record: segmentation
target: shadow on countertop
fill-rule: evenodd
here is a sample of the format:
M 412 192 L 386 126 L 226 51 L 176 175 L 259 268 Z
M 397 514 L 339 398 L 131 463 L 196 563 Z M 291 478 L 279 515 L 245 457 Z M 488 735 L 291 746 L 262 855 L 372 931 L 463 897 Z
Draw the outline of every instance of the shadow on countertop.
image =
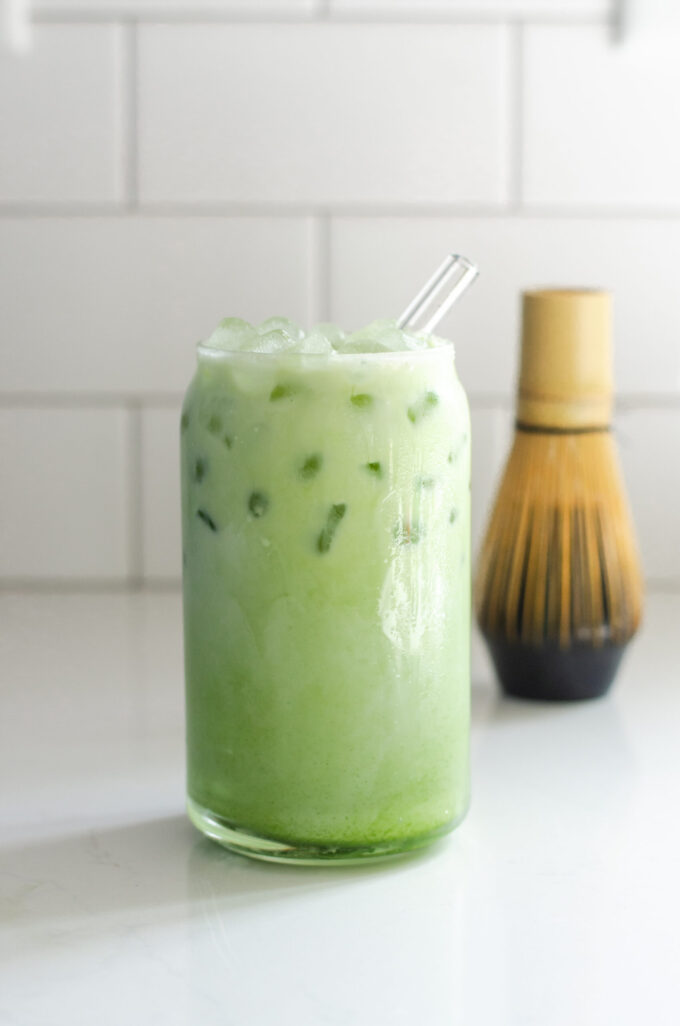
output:
M 283 901 L 338 887 L 354 890 L 380 875 L 404 874 L 437 857 L 447 841 L 440 841 L 429 849 L 366 865 L 309 867 L 262 862 L 239 856 L 200 836 L 183 813 L 56 837 L 48 837 L 0 847 L 0 938 L 5 931 L 11 933 L 13 955 L 19 955 L 24 948 L 34 953 L 37 945 L 63 944 L 65 939 L 83 942 L 110 929 L 170 924 L 207 916 L 207 908 L 225 916 L 258 905 Z

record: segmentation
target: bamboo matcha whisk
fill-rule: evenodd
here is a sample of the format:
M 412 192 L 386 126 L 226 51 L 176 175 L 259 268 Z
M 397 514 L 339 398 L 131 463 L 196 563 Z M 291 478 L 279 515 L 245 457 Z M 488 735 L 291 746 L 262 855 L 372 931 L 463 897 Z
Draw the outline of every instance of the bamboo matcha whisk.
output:
M 481 550 L 476 587 L 476 613 L 503 687 L 509 694 L 540 699 L 574 699 L 599 696 L 610 686 L 625 645 L 639 626 L 643 593 L 636 546 L 610 426 L 612 398 L 609 295 L 595 291 L 546 290 L 524 293 L 522 350 L 515 439 Z

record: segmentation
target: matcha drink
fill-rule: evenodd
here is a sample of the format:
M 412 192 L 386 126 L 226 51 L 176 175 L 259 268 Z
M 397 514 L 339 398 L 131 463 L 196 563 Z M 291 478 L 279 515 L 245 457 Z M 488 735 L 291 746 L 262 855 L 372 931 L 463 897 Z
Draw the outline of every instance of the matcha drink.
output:
M 198 370 L 187 392 L 182 415 L 183 540 L 189 813 L 203 832 L 236 850 L 263 857 L 313 861 L 384 855 L 419 847 L 452 829 L 465 814 L 468 798 L 469 656 L 469 419 L 466 399 L 456 374 L 452 345 L 436 338 L 403 332 L 386 320 L 347 337 L 334 325 L 320 325 L 308 334 L 278 317 L 256 328 L 228 318 L 198 350 Z

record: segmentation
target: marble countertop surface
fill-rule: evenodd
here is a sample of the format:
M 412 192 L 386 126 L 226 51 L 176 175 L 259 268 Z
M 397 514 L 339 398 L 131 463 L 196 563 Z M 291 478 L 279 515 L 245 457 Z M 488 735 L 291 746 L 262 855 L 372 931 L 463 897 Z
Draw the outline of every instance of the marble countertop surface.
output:
M 680 1019 L 680 675 L 679 671 L 680 595 L 651 595 L 644 630 L 629 652 L 611 697 L 594 703 L 549 707 L 499 699 L 480 647 L 475 647 L 473 701 L 473 805 L 457 833 L 423 854 L 382 865 L 317 869 L 250 862 L 201 838 L 183 812 L 183 714 L 180 598 L 175 593 L 72 594 L 7 593 L 0 596 L 0 1023 L 4 1026 L 133 1026 L 161 1023 L 165 1026 L 530 1026 L 676 1026 Z

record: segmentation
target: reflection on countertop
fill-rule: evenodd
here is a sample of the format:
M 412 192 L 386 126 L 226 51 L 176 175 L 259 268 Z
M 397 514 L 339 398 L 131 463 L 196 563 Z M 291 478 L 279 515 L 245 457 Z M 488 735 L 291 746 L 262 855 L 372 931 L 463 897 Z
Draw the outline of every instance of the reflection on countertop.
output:
M 504 700 L 495 691 L 481 647 L 475 643 L 473 663 L 473 805 L 459 831 L 427 852 L 382 865 L 314 869 L 249 862 L 202 839 L 184 817 L 181 614 L 175 593 L 0 595 L 0 651 L 4 671 L 0 691 L 0 1021 L 15 1026 L 62 1026 L 95 1017 L 100 1025 L 157 1021 L 173 1024 L 312 1026 L 316 1024 L 466 1026 L 537 1024 L 555 1026 L 676 1022 L 676 972 L 680 949 L 670 908 L 679 901 L 680 832 L 672 813 L 680 794 L 676 641 L 680 595 L 650 596 L 645 629 L 630 651 L 609 699 L 554 707 Z

